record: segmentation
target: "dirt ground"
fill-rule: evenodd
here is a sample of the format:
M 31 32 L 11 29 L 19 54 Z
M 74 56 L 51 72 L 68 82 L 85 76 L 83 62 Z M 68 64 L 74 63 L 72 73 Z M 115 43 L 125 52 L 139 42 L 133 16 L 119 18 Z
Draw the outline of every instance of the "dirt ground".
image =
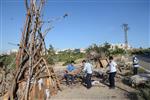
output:
M 136 100 L 132 98 L 135 98 L 128 92 L 124 90 L 122 90 L 118 88 L 113 89 L 109 89 L 107 86 L 103 87 L 98 87 L 94 86 L 90 89 L 89 90 L 87 89 L 83 86 L 74 86 L 70 87 L 64 87 L 64 89 L 55 96 L 52 97 L 51 100 Z
M 116 81 L 116 88 L 114 89 L 109 89 L 109 87 L 108 86 L 101 83 L 103 85 L 98 86 L 94 86 L 90 89 L 86 89 L 83 85 L 79 84 L 77 84 L 67 87 L 69 86 L 62 85 L 61 88 L 62 86 L 62 91 L 59 91 L 57 95 L 51 97 L 51 100 L 136 100 L 136 95 L 134 94 L 136 91 L 136 90 L 128 86 L 117 80 Z M 58 71 L 65 69 L 66 66 L 60 66 L 60 64 L 58 64 L 54 66 L 55 71 L 56 70 L 60 70 Z

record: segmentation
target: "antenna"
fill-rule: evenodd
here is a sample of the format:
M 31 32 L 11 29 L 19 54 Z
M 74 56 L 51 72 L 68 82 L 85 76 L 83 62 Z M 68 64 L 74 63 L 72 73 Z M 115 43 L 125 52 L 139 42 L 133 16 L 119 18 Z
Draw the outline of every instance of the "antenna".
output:
M 127 33 L 129 29 L 128 24 L 124 24 L 126 23 L 122 24 L 122 27 L 124 31 L 125 37 L 125 49 L 129 48 L 128 47 L 128 38 Z

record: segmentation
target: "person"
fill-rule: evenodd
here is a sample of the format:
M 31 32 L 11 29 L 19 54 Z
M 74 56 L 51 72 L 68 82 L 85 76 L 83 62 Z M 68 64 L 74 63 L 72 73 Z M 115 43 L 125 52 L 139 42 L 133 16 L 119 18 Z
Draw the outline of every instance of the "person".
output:
M 85 81 L 87 89 L 90 89 L 92 86 L 91 82 L 92 72 L 92 64 L 90 64 L 90 63 L 85 61 L 84 59 L 82 62 L 84 69 L 83 67 L 83 72 L 87 73 L 86 74 Z
M 112 56 L 110 56 L 109 59 L 109 65 L 108 63 L 109 69 L 109 83 L 110 83 L 109 87 L 110 89 L 114 89 L 115 87 L 115 77 L 117 69 L 116 70 L 117 66 L 117 65 L 115 61 L 114 61 Z
M 138 65 L 139 61 L 135 55 L 133 55 L 133 71 L 134 75 L 137 75 L 138 74 L 138 70 L 139 64 Z
M 74 82 L 74 75 L 72 74 L 71 73 L 75 70 L 74 61 L 71 61 L 71 62 L 67 67 L 65 71 L 65 73 L 64 77 L 66 80 L 66 84 L 69 85 L 70 85 L 69 81 L 71 78 L 71 84 L 75 83 Z

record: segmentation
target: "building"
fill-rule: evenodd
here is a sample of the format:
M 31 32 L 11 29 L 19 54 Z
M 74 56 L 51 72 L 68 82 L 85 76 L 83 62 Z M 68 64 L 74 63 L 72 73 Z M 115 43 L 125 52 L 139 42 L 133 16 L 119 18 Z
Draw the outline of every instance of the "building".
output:
M 9 50 L 1 52 L 0 56 L 1 55 L 10 55 L 12 53 L 17 53 L 18 51 L 18 49 L 13 49 Z
M 113 50 L 117 47 L 121 49 L 125 49 L 126 45 L 122 43 L 117 43 L 119 44 L 111 44 L 111 45 L 110 49 L 114 49 Z M 127 49 L 132 49 L 132 48 L 129 44 Z

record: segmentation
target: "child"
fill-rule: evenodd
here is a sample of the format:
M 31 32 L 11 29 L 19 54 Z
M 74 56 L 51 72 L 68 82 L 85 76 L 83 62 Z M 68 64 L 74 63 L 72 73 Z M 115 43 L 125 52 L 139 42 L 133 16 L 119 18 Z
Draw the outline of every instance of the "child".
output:
M 114 61 L 112 56 L 110 56 L 109 59 L 109 66 L 108 64 L 109 68 L 109 77 L 110 89 L 114 89 L 115 87 L 115 77 L 117 69 L 116 70 L 117 66 L 117 65 L 115 61 Z

